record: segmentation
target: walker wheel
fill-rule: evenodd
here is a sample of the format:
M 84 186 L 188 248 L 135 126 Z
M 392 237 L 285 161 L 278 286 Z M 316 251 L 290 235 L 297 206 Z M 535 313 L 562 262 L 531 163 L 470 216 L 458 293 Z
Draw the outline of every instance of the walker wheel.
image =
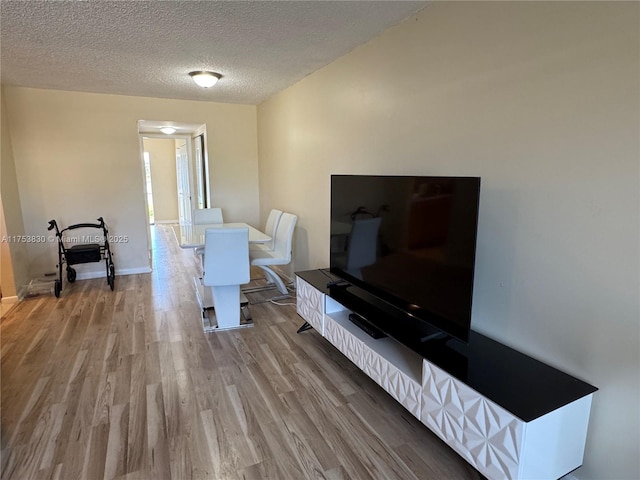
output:
M 55 280 L 54 289 L 54 293 L 57 299 L 58 298 L 60 297 L 61 289 L 61 284 L 60 280 Z
M 70 267 L 70 268 L 67 269 L 67 280 L 71 283 L 75 282 L 77 274 L 76 270 L 75 269 Z
M 108 284 L 113 292 L 114 289 L 115 281 L 115 268 L 113 263 L 112 262 L 109 266 L 109 272 L 107 280 L 108 280 Z

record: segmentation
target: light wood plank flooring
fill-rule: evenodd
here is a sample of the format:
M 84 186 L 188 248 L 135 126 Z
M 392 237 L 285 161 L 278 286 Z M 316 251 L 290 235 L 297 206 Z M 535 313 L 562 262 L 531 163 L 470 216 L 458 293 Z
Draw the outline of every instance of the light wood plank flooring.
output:
M 203 334 L 192 281 L 199 264 L 191 251 L 180 251 L 169 227 L 154 227 L 153 274 L 116 277 L 116 290 L 111 293 L 104 278 L 65 284 L 61 299 L 49 296 L 25 300 L 12 309 L 1 322 L 1 459 L 2 479 L 258 479 L 478 479 L 482 477 L 313 330 L 295 334 L 301 322 L 293 306 L 262 303 L 251 306 L 255 327 L 232 331 Z

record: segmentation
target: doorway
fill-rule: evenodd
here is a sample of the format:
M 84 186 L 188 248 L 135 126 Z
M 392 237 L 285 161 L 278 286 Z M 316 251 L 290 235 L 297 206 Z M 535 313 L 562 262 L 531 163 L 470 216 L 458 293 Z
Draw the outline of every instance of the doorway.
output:
M 184 124 L 173 122 L 142 121 L 138 122 L 141 163 L 143 171 L 143 183 L 149 254 L 151 259 L 152 242 L 150 226 L 154 224 L 167 223 L 180 223 L 187 224 L 191 222 L 191 214 L 194 208 L 204 208 L 210 205 L 209 169 L 206 140 L 206 125 Z M 171 124 L 174 132 L 169 134 L 160 133 L 160 128 Z

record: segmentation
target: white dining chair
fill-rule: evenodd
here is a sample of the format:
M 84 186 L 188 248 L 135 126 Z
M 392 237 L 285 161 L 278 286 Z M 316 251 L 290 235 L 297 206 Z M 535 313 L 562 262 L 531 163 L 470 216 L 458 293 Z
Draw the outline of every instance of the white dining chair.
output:
M 248 244 L 248 228 L 212 228 L 205 231 L 204 263 L 203 286 L 211 288 L 214 307 L 217 324 L 220 329 L 236 327 L 240 325 L 240 310 L 241 298 L 240 285 L 248 283 L 250 279 L 250 270 Z
M 214 208 L 194 209 L 192 212 L 192 221 L 194 225 L 215 224 L 223 224 L 223 218 L 222 209 L 218 207 L 212 207 Z M 204 261 L 203 257 L 204 253 L 204 248 L 196 248 L 194 252 L 200 257 L 200 262 L 203 269 L 204 267 Z
M 212 207 L 214 208 L 194 209 L 192 213 L 192 221 L 194 225 L 213 224 L 219 224 L 223 223 L 223 218 L 222 209 L 218 207 Z
M 264 233 L 270 236 L 271 240 L 267 242 L 259 244 L 250 244 L 250 251 L 254 250 L 273 251 L 275 247 L 275 237 L 278 225 L 280 220 L 283 213 L 281 210 L 276 209 L 272 209 L 270 212 L 265 225 Z
M 281 216 L 276 229 L 274 241 L 274 250 L 270 251 L 264 250 L 250 250 L 251 265 L 259 267 L 264 271 L 268 281 L 275 284 L 282 295 L 288 293 L 284 283 L 278 274 L 270 267 L 278 265 L 286 265 L 291 262 L 292 246 L 292 241 L 295 227 L 297 220 L 297 216 L 284 211 Z

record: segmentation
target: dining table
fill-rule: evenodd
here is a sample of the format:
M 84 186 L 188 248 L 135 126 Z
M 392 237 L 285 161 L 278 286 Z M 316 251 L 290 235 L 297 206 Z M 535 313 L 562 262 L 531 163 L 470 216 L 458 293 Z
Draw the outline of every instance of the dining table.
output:
M 205 224 L 177 224 L 172 226 L 178 245 L 184 249 L 193 249 L 197 252 L 204 252 L 206 230 L 212 228 L 248 228 L 249 243 L 265 243 L 271 240 L 270 236 L 246 223 L 240 222 Z M 238 322 L 224 328 L 219 327 L 215 319 L 215 306 L 211 289 L 202 284 L 202 275 L 193 278 L 197 300 L 201 308 L 203 328 L 206 333 L 253 326 L 253 322 L 248 307 L 248 300 L 244 294 L 240 293 L 241 318 L 238 318 Z
M 172 226 L 176 238 L 180 247 L 184 249 L 193 248 L 204 248 L 206 230 L 209 228 L 240 228 L 244 227 L 248 228 L 249 236 L 249 243 L 266 243 L 270 241 L 271 237 L 257 229 L 246 223 L 240 222 L 235 222 L 231 223 L 203 224 L 177 224 Z

